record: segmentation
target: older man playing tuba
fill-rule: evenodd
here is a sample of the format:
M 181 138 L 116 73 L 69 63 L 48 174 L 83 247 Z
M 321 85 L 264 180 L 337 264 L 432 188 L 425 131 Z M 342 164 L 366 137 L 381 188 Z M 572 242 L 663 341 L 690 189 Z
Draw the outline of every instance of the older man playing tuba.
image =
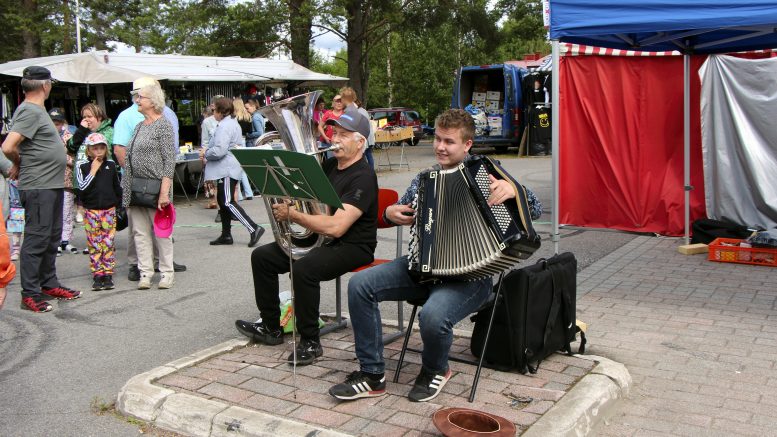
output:
M 320 293 L 320 282 L 332 280 L 358 267 L 372 262 L 377 240 L 378 188 L 376 175 L 363 156 L 370 131 L 370 121 L 355 109 L 347 111 L 338 119 L 328 121 L 334 128 L 333 144 L 340 147 L 334 150 L 334 156 L 323 163 L 323 169 L 343 204 L 333 215 L 314 215 L 305 213 L 284 202 L 272 206 L 272 212 L 275 220 L 282 222 L 288 220 L 314 232 L 332 237 L 331 241 L 313 249 L 306 255 L 294 262 L 293 284 L 295 295 L 296 324 L 302 340 L 296 346 L 297 365 L 308 365 L 323 354 L 318 328 Z M 274 242 L 254 249 L 251 259 L 256 303 L 261 315 L 261 321 L 256 323 L 240 320 L 235 322 L 238 331 L 259 343 L 274 345 L 283 344 L 282 331 L 280 325 L 279 274 L 289 273 L 289 255 Z M 287 360 L 293 362 L 294 352 Z

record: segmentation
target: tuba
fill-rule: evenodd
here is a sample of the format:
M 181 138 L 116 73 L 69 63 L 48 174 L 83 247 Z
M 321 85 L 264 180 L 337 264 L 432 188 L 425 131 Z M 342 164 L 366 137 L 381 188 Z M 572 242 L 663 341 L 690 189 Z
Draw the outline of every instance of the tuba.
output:
M 266 133 L 256 141 L 256 146 L 279 148 L 291 151 L 313 155 L 319 153 L 316 138 L 312 130 L 312 119 L 315 103 L 322 91 L 315 91 L 277 102 L 259 109 L 260 113 L 275 126 L 276 131 Z M 286 199 L 272 196 L 263 196 L 274 236 L 277 243 L 285 253 L 291 252 L 292 258 L 296 260 L 306 255 L 310 250 L 321 245 L 330 239 L 296 224 L 276 221 L 272 213 L 272 206 L 286 201 Z M 319 202 L 303 201 L 293 201 L 297 209 L 308 214 L 330 214 L 330 206 Z

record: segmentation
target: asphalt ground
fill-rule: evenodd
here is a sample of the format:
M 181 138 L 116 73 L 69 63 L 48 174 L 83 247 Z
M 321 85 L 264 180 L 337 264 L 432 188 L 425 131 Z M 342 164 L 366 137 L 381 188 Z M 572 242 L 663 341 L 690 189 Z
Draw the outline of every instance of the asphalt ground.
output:
M 219 235 L 220 225 L 214 222 L 215 210 L 203 209 L 206 202 L 202 197 L 189 203 L 182 197 L 176 197 L 177 219 L 175 231 L 175 260 L 188 266 L 188 271 L 176 274 L 176 284 L 172 290 L 157 290 L 155 276 L 152 290 L 136 291 L 136 283 L 127 281 L 126 247 L 127 231 L 117 235 L 116 289 L 108 291 L 90 291 L 91 280 L 87 255 L 64 254 L 57 261 L 58 275 L 64 285 L 84 291 L 80 299 L 72 301 L 53 301 L 54 309 L 51 313 L 36 314 L 20 309 L 19 278 L 11 282 L 5 307 L 0 313 L 0 436 L 136 436 L 140 429 L 138 424 L 110 414 L 96 414 L 94 410 L 109 406 L 129 377 L 238 336 L 233 326 L 234 319 L 258 317 L 253 295 L 247 231 L 233 223 L 234 246 L 209 246 L 208 241 Z M 551 256 L 554 248 L 550 241 L 551 157 L 516 158 L 514 154 L 496 154 L 490 148 L 475 151 L 499 158 L 504 167 L 522 183 L 534 190 L 545 206 L 545 214 L 534 224 L 543 237 L 543 246 L 532 259 Z M 632 240 L 636 235 L 604 230 L 563 229 L 560 250 L 574 252 L 582 269 Z M 394 168 L 378 167 L 379 186 L 403 192 L 416 172 L 434 163 L 432 145 L 425 140 L 417 146 L 403 148 L 411 169 L 397 169 L 401 148 L 376 152 L 378 163 L 387 163 L 385 153 L 389 153 Z M 268 229 L 259 244 L 273 241 L 263 201 L 255 198 L 242 204 L 251 217 Z M 395 253 L 396 230 L 380 230 L 376 257 L 391 258 Z M 335 309 L 333 281 L 322 285 L 321 312 L 332 313 Z M 83 230 L 77 226 L 72 244 L 81 249 L 86 244 Z M 384 304 L 383 315 L 385 319 L 397 319 L 396 304 Z M 288 281 L 282 278 L 281 289 L 288 289 Z M 469 329 L 466 322 L 457 327 Z

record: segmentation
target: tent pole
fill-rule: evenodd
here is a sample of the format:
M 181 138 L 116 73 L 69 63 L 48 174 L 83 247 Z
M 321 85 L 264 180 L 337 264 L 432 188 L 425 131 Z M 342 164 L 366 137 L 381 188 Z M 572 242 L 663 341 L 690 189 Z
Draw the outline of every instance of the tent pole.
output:
M 690 184 L 690 84 L 691 56 L 687 53 L 683 55 L 684 79 L 683 87 L 684 89 L 683 95 L 684 103 L 684 193 L 684 231 L 685 245 L 690 244 L 689 228 L 690 214 L 690 191 L 692 188 Z
M 552 233 L 551 238 L 554 244 L 554 253 L 558 255 L 560 238 L 559 231 L 559 158 L 561 153 L 559 144 L 560 104 L 559 100 L 560 80 L 559 69 L 560 57 L 560 46 L 558 40 L 552 40 L 552 102 L 551 106 L 552 112 L 551 116 L 552 138 L 552 145 L 551 149 L 552 157 L 552 183 L 553 189 L 552 212 Z

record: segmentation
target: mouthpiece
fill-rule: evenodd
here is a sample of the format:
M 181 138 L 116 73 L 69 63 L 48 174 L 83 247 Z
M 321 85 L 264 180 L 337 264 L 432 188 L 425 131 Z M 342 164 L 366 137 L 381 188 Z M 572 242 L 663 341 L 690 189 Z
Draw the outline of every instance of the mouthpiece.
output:
M 311 155 L 321 154 L 326 152 L 338 150 L 342 148 L 340 145 L 333 145 L 328 148 L 319 150 L 319 151 L 311 153 Z

